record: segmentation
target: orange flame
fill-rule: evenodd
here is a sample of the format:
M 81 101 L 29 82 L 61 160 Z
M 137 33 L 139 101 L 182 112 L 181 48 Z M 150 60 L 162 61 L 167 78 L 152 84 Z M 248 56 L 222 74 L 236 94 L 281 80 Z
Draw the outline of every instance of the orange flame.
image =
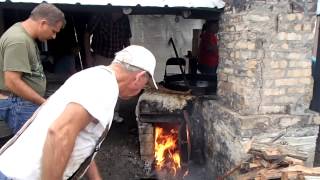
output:
M 178 131 L 173 129 L 170 130 L 170 132 L 165 132 L 163 128 L 157 127 L 155 129 L 155 157 L 156 169 L 159 171 L 163 169 L 169 169 L 169 172 L 173 174 L 175 176 L 178 170 L 181 168 L 180 163 L 180 158 L 179 151 L 177 147 L 178 135 Z

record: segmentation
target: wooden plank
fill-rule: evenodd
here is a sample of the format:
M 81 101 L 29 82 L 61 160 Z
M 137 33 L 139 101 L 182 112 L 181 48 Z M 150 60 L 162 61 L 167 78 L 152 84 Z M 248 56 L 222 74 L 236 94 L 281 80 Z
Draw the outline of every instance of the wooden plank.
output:
M 255 169 L 247 173 L 243 174 L 240 175 L 235 178 L 238 180 L 250 180 L 255 179 L 256 175 L 257 177 L 257 171 L 258 173 L 259 169 Z
M 226 178 L 232 174 L 236 171 L 240 169 L 241 167 L 242 162 L 241 164 L 240 162 L 240 164 L 228 171 L 222 176 L 217 178 L 218 180 L 222 180 Z
M 301 160 L 305 161 L 308 157 L 307 153 L 304 152 L 296 149 L 295 147 L 287 145 L 274 144 L 270 143 L 263 143 L 253 142 L 250 149 L 248 153 L 260 156 L 262 155 L 263 158 L 267 160 L 274 160 L 282 158 L 285 156 L 287 156 Z
M 165 86 L 159 85 L 158 87 L 158 91 L 161 91 L 162 93 L 175 94 L 187 95 L 191 95 L 191 90 L 185 91 L 178 91 L 169 89 L 164 87 Z
M 301 172 L 305 175 L 319 175 L 320 177 L 320 167 L 311 168 L 300 165 L 293 165 L 295 166 L 290 166 L 281 170 L 283 172 Z
M 193 33 L 192 44 L 192 54 L 194 57 L 198 57 L 199 53 L 199 45 L 200 39 L 201 29 L 193 29 Z
M 282 172 L 281 176 L 281 180 L 289 180 L 288 176 L 288 172 Z
M 284 161 L 291 165 L 304 165 L 304 162 L 301 160 L 290 157 L 286 157 L 285 156 Z
M 257 173 L 263 177 L 263 178 L 268 179 L 277 179 L 281 178 L 281 176 L 282 172 L 280 170 L 276 169 L 263 169 L 261 170 Z
M 304 176 L 305 180 L 320 180 L 320 176 L 304 175 L 306 176 Z
M 296 180 L 298 177 L 298 172 L 282 172 L 281 179 L 282 180 Z

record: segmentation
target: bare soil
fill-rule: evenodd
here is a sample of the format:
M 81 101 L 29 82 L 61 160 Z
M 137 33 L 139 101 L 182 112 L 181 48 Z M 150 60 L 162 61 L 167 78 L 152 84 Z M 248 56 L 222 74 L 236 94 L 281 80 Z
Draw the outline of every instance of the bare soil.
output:
M 104 180 L 133 180 L 140 179 L 146 177 L 144 170 L 144 162 L 141 160 L 139 152 L 139 141 L 138 134 L 137 125 L 134 112 L 136 103 L 136 99 L 134 99 L 121 104 L 120 109 L 120 114 L 125 120 L 121 123 L 113 123 L 111 128 L 105 140 L 102 145 L 101 149 L 96 158 L 97 163 Z
M 100 171 L 102 175 L 104 180 L 132 180 L 139 179 L 145 176 L 143 170 L 144 164 L 141 160 L 139 154 L 139 145 L 138 138 L 136 134 L 134 129 L 125 122 L 121 124 L 113 124 L 108 136 L 102 145 L 102 147 L 96 158 L 97 163 Z

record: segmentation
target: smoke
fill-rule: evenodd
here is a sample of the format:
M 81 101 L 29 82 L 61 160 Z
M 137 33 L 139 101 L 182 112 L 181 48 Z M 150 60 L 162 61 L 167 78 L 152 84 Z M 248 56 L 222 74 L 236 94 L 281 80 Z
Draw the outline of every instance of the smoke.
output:
M 212 180 L 212 178 L 208 178 L 208 175 L 204 164 L 196 164 L 191 161 L 188 164 L 188 173 L 184 178 L 183 176 L 183 180 L 206 180 L 208 179 Z

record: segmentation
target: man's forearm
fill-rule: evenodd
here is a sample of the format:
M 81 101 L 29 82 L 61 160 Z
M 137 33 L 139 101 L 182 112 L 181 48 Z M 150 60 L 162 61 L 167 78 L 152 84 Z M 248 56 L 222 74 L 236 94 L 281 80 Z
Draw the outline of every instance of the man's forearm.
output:
M 88 169 L 86 173 L 86 174 L 89 180 L 102 180 L 102 178 L 99 172 L 99 170 L 95 161 L 94 159 L 90 164 Z
M 8 89 L 13 93 L 20 97 L 25 98 L 23 99 L 28 100 L 36 104 L 41 105 L 44 101 L 45 103 L 45 98 L 44 98 L 41 96 L 29 86 L 23 81 L 20 79 L 21 80 L 16 80 L 11 82 L 10 85 L 7 85 Z
M 81 130 L 83 129 L 91 122 L 92 118 L 90 114 L 80 105 L 76 103 L 69 103 L 65 109 L 62 113 L 51 125 L 48 131 L 43 150 L 41 169 L 42 180 L 51 180 L 62 179 L 64 172 L 69 161 L 70 157 L 75 145 L 76 139 Z
M 69 138 L 64 138 L 59 135 L 55 132 L 49 130 L 43 152 L 42 163 L 42 179 L 45 180 L 51 180 L 62 179 L 64 171 L 66 167 L 67 163 L 72 151 L 73 147 L 74 144 L 65 142 L 66 141 L 64 140 Z

